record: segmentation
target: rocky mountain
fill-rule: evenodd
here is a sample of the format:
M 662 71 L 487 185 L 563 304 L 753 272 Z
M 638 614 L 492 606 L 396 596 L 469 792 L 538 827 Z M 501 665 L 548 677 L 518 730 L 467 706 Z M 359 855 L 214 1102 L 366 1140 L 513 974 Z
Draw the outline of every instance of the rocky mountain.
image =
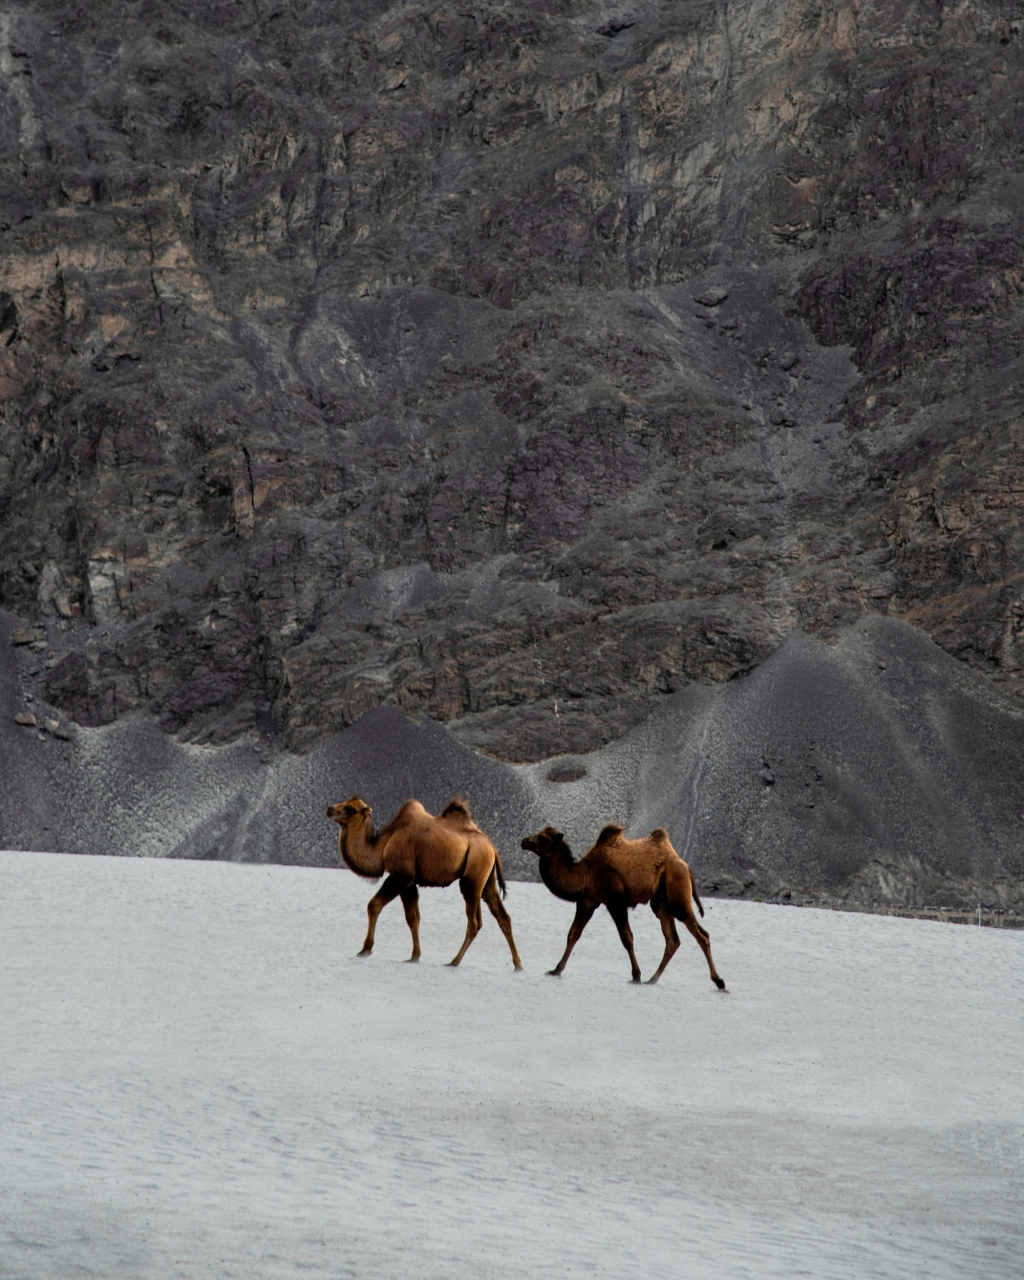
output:
M 1020 924 L 1024 901 L 1024 848 L 1019 837 L 1024 800 L 1024 710 L 1016 699 L 946 653 L 905 622 L 868 615 L 829 646 L 796 630 L 750 676 L 721 684 L 695 683 L 663 700 L 641 724 L 603 749 L 524 765 L 499 762 L 467 747 L 435 721 L 382 705 L 304 755 L 268 749 L 250 734 L 216 749 L 177 741 L 142 714 L 90 729 L 71 724 L 25 693 L 21 669 L 34 660 L 24 646 L 8 647 L 14 620 L 0 615 L 0 848 L 338 866 L 337 828 L 324 817 L 327 804 L 358 793 L 369 801 L 380 826 L 412 794 L 437 813 L 457 793 L 469 798 L 478 821 L 495 841 L 508 878 L 537 879 L 536 857 L 520 848 L 523 837 L 552 823 L 580 855 L 607 820 L 616 819 L 640 834 L 665 825 L 704 894 L 872 907 L 987 909 L 986 923 Z
M 458 742 L 506 761 L 534 761 L 611 744 L 680 691 L 722 684 L 759 666 L 795 631 L 832 643 L 867 613 L 902 618 L 1016 698 L 1024 652 L 1024 360 L 1021 0 L 613 0 L 404 4 L 373 0 L 94 0 L 5 3 L 0 21 L 0 606 L 21 618 L 24 687 L 84 728 L 142 711 L 183 740 L 216 745 L 257 729 L 267 745 L 305 753 L 381 704 L 444 721 Z

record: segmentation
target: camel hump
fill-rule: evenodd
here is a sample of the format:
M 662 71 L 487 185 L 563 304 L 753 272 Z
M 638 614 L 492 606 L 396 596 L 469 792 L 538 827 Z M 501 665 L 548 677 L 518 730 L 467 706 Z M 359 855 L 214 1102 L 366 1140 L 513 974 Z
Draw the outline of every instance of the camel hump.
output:
M 615 823 L 610 823 L 603 827 L 596 840 L 594 845 L 601 845 L 615 842 L 625 829 L 622 825 Z
M 461 797 L 454 797 L 439 816 L 444 819 L 473 830 L 479 830 L 474 820 L 468 803 Z
M 662 827 L 657 827 L 651 831 L 649 838 L 656 842 L 670 845 L 671 844 L 667 830 Z
M 411 817 L 417 817 L 427 812 L 419 801 L 414 798 L 410 798 L 403 803 L 395 815 L 393 820 L 404 820 Z

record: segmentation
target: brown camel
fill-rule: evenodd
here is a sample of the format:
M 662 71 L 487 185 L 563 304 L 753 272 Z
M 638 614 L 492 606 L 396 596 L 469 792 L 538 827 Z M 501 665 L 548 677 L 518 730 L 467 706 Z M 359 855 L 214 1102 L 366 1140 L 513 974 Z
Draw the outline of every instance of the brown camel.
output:
M 407 800 L 381 831 L 375 831 L 371 818 L 372 810 L 356 795 L 348 801 L 330 806 L 325 815 L 339 826 L 339 851 L 342 861 L 357 874 L 372 879 L 388 876 L 367 905 L 368 930 L 360 956 L 372 954 L 377 917 L 387 903 L 400 896 L 413 940 L 412 963 L 420 960 L 418 887 L 445 887 L 457 879 L 466 904 L 467 932 L 462 946 L 450 965 L 457 966 L 482 926 L 480 903 L 483 898 L 509 944 L 516 971 L 522 967 L 514 942 L 510 917 L 501 900 L 506 891 L 500 857 L 489 839 L 476 824 L 465 801 L 455 798 L 437 818 L 414 799 Z
M 704 916 L 703 906 L 694 888 L 689 867 L 676 853 L 664 828 L 657 828 L 642 840 L 623 839 L 623 826 L 609 823 L 601 832 L 592 848 L 576 862 L 563 835 L 551 826 L 521 842 L 523 848 L 538 854 L 541 878 L 555 896 L 577 904 L 576 914 L 568 934 L 566 950 L 550 975 L 560 977 L 573 949 L 599 905 L 606 905 L 630 958 L 633 982 L 641 981 L 627 911 L 646 901 L 661 922 L 666 944 L 661 964 L 649 982 L 656 983 L 680 944 L 674 920 L 682 921 L 698 942 L 708 962 L 711 978 L 720 990 L 726 986 L 714 967 L 708 935 L 693 913 L 691 898 Z

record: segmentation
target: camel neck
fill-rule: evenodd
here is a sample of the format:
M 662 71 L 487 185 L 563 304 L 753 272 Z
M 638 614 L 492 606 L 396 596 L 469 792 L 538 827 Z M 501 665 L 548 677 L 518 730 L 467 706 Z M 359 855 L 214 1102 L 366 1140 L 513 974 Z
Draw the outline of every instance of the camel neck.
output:
M 574 901 L 580 897 L 586 885 L 586 876 L 579 863 L 575 862 L 567 845 L 564 845 L 555 852 L 540 856 L 539 867 L 541 878 L 550 891 L 556 896 L 565 900 Z
M 347 827 L 341 827 L 339 834 L 339 853 L 342 860 L 350 869 L 360 875 L 372 878 L 378 878 L 384 873 L 383 850 L 383 841 L 378 848 L 379 837 L 368 822 L 356 832 Z

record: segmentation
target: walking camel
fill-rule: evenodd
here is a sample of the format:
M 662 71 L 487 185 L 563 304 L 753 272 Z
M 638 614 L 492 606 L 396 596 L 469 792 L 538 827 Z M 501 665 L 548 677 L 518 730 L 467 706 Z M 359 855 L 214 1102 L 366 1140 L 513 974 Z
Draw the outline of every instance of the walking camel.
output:
M 633 982 L 640 982 L 641 974 L 635 955 L 627 911 L 646 901 L 661 923 L 665 939 L 665 950 L 660 966 L 648 982 L 656 983 L 680 945 L 675 919 L 681 921 L 694 936 L 706 957 L 712 980 L 720 990 L 726 985 L 717 972 L 711 954 L 709 936 L 693 914 L 691 898 L 704 916 L 703 906 L 694 888 L 689 867 L 676 853 L 664 828 L 656 828 L 644 839 L 628 840 L 623 837 L 624 828 L 616 823 L 604 826 L 592 848 L 576 862 L 563 835 L 551 826 L 522 840 L 522 847 L 539 855 L 540 876 L 553 895 L 577 904 L 565 951 L 551 975 L 560 977 L 573 949 L 599 905 L 605 905 L 630 958 Z
M 420 960 L 418 887 L 445 887 L 457 880 L 466 903 L 467 929 L 463 945 L 450 964 L 457 967 L 482 926 L 480 903 L 484 900 L 509 944 L 515 970 L 523 968 L 513 938 L 511 920 L 500 898 L 506 891 L 500 858 L 494 846 L 473 819 L 467 803 L 454 798 L 439 816 L 430 815 L 416 799 L 407 800 L 379 833 L 373 828 L 371 808 L 357 796 L 328 808 L 325 815 L 339 825 L 339 855 L 352 871 L 371 880 L 388 875 L 367 906 L 368 929 L 360 957 L 372 954 L 377 917 L 386 904 L 400 896 L 414 944 L 410 962 Z

